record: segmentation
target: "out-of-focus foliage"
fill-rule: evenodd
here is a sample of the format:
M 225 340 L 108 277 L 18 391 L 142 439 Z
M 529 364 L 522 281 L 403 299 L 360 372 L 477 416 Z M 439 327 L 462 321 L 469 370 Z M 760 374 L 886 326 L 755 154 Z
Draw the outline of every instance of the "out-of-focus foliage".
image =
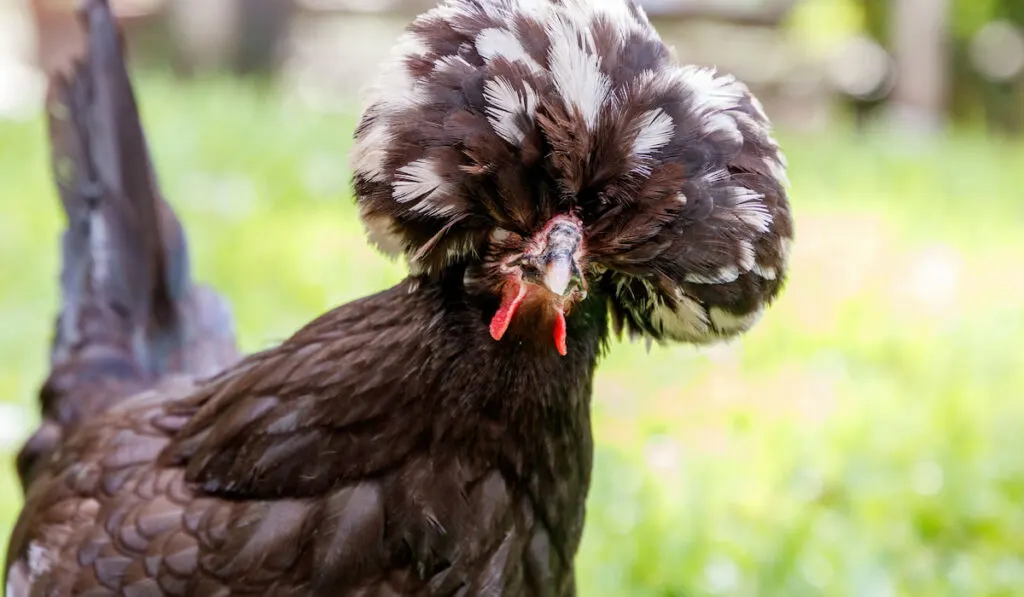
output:
M 1024 260 L 1024 146 L 967 136 L 918 144 L 906 140 L 832 132 L 826 137 L 782 137 L 790 162 L 798 234 L 789 289 L 750 335 L 729 347 L 704 350 L 615 345 L 596 382 L 595 421 L 599 447 L 584 545 L 579 561 L 583 597 L 774 596 L 1018 595 L 1024 580 L 1024 350 L 1024 278 L 1017 273 Z M 139 79 L 144 115 L 164 188 L 182 214 L 192 242 L 198 276 L 224 290 L 234 304 L 244 345 L 251 350 L 270 345 L 329 307 L 394 283 L 404 270 L 377 255 L 365 244 L 348 191 L 347 152 L 353 117 L 317 114 L 268 92 L 216 79 L 185 84 L 147 75 Z M 0 397 L 33 409 L 34 391 L 43 376 L 57 293 L 59 211 L 48 173 L 44 126 L 38 119 L 24 124 L 0 123 L 0 191 L 5 208 L 0 227 Z M 0 476 L 0 528 L 6 535 L 21 498 L 7 457 Z M 29 425 L 6 411 L 0 421 L 11 451 L 10 427 L 27 434 Z
M 987 23 L 997 19 L 1006 19 L 1024 25 L 1024 0 L 951 0 L 950 27 L 955 38 L 962 40 L 968 39 Z M 892 0 L 807 0 L 797 9 L 802 11 L 819 6 L 828 8 L 835 17 L 840 14 L 839 10 L 849 15 L 850 21 L 862 27 L 865 32 L 881 41 L 886 40 L 891 33 L 889 20 Z
M 1001 20 L 1011 23 L 1024 31 L 1024 0 L 949 0 L 949 36 L 949 111 L 955 121 L 973 124 L 987 119 L 995 132 L 1024 132 L 1024 112 L 1019 108 L 1024 101 L 1024 74 L 1018 76 L 1016 81 L 992 82 L 980 74 L 970 58 L 970 46 L 976 35 L 988 24 Z M 801 3 L 797 13 L 807 11 L 817 5 L 829 7 L 832 21 L 822 29 L 831 33 L 834 41 L 846 31 L 842 27 L 856 27 L 886 47 L 890 47 L 894 30 L 892 20 L 892 6 L 895 0 L 809 0 Z
M 968 39 L 987 23 L 997 18 L 1005 18 L 1008 7 L 1014 4 L 1024 6 L 1024 2 L 1017 0 L 954 0 L 952 8 L 952 16 L 951 20 L 953 33 L 957 38 Z M 877 4 L 881 4 L 876 0 L 871 0 Z
M 834 50 L 836 45 L 848 37 L 861 32 L 864 28 L 865 14 L 858 0 L 804 0 L 796 5 L 787 23 L 791 33 L 813 53 L 819 55 Z
M 803 0 L 796 5 L 792 23 L 796 28 L 809 34 L 832 40 L 853 32 L 863 32 L 885 43 L 891 34 L 890 21 L 892 0 Z M 1024 0 L 951 0 L 950 22 L 952 33 L 957 40 L 968 40 L 986 24 L 996 19 L 1006 19 L 1024 26 Z

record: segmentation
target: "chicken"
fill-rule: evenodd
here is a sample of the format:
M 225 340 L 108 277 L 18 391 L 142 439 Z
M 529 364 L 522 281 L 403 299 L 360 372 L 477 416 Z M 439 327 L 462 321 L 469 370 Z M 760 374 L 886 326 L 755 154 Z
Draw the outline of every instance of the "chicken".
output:
M 90 52 L 68 82 L 56 79 L 53 129 L 58 181 L 68 160 L 83 184 L 59 185 L 70 217 L 64 295 L 52 377 L 42 392 L 48 431 L 25 460 L 26 503 L 11 540 L 7 568 L 7 595 L 525 596 L 575 594 L 573 563 L 581 538 L 593 453 L 589 410 L 595 366 L 616 332 L 659 342 L 708 343 L 736 336 L 750 328 L 782 289 L 793 228 L 786 194 L 785 163 L 758 102 L 739 81 L 706 68 L 676 65 L 640 8 L 628 0 L 451 0 L 415 19 L 395 47 L 356 130 L 352 156 L 356 201 L 373 244 L 409 262 L 410 276 L 392 288 L 336 308 L 307 325 L 277 347 L 235 361 L 227 312 L 210 290 L 192 302 L 182 242 L 170 211 L 158 198 L 107 5 L 91 0 L 84 7 Z

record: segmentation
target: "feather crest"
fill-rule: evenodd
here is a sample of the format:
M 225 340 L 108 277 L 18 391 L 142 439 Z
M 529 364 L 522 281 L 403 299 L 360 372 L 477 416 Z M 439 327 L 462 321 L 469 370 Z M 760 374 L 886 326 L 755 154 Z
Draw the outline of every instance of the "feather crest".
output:
M 601 278 L 617 319 L 631 330 L 655 339 L 706 341 L 744 330 L 748 315 L 776 297 L 785 279 L 788 245 L 793 233 L 787 195 L 786 164 L 761 105 L 743 83 L 708 67 L 677 65 L 642 11 L 632 0 L 451 0 L 417 19 L 400 43 L 356 135 L 353 165 L 361 214 L 383 231 L 390 247 L 400 246 L 420 272 L 436 273 L 454 264 L 481 266 L 469 279 L 487 278 L 487 261 L 505 249 L 504 233 L 525 239 L 555 215 L 572 212 L 582 219 L 589 258 L 606 269 Z

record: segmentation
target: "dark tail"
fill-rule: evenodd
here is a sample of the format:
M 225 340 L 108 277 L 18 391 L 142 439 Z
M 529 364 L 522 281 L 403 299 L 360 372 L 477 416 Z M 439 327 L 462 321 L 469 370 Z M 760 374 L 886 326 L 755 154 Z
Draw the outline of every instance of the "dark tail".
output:
M 43 424 L 20 452 L 17 466 L 26 489 L 39 464 L 55 449 L 68 430 L 167 375 L 177 373 L 200 376 L 214 373 L 237 359 L 231 314 L 226 304 L 212 290 L 191 283 L 188 252 L 182 227 L 168 204 L 161 198 L 122 52 L 120 32 L 106 0 L 84 0 L 79 14 L 87 33 L 85 55 L 69 74 L 52 76 L 47 100 L 53 171 L 66 216 L 61 279 L 61 307 L 51 354 L 51 374 L 41 390 Z

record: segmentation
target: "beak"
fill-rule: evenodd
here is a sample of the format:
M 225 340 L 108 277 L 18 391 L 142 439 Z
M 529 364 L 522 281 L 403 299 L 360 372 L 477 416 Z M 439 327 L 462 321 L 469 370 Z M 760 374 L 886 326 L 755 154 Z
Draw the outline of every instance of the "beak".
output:
M 578 271 L 571 251 L 559 250 L 545 256 L 547 261 L 542 279 L 544 286 L 553 294 L 560 297 L 564 297 L 569 289 L 574 278 L 578 278 Z
M 548 230 L 544 249 L 535 263 L 538 266 L 540 281 L 553 295 L 564 298 L 581 283 L 582 277 L 577 264 L 576 255 L 582 241 L 582 234 L 578 223 L 565 219 L 555 219 Z

